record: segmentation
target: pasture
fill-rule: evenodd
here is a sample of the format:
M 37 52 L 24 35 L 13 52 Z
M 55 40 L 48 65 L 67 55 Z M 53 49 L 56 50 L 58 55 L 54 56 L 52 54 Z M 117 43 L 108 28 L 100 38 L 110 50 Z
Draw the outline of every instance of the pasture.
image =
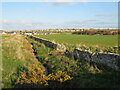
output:
M 36 36 L 40 38 L 41 38 L 57 42 L 58 43 L 70 44 L 74 44 L 75 46 L 75 44 L 84 45 L 91 46 L 89 45 L 94 46 L 104 46 L 102 47 L 107 46 L 111 47 L 118 46 L 118 35 L 70 35 L 62 34 L 58 34 L 56 35 L 34 35 Z

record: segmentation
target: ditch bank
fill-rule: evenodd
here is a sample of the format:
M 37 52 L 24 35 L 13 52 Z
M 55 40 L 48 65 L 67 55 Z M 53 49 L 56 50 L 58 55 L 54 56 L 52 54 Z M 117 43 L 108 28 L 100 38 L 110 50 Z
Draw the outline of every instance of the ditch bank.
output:
M 47 76 L 48 75 L 48 71 L 47 67 L 44 66 L 46 65 L 42 65 L 45 71 L 45 75 Z M 34 52 L 33 50 L 34 55 L 34 59 L 38 61 L 40 61 L 37 57 L 35 53 Z M 33 45 L 31 44 L 32 49 L 33 47 Z
M 115 54 L 111 54 L 99 53 L 94 53 L 90 52 L 77 49 L 75 49 L 71 52 L 67 51 L 68 54 L 69 52 L 70 57 L 75 60 L 75 59 L 80 60 L 82 60 L 90 62 L 94 62 L 104 64 L 116 70 L 120 71 L 120 55 Z M 44 44 L 45 46 L 55 49 L 59 51 L 64 51 L 66 54 L 66 50 L 65 46 L 58 44 L 56 44 L 50 41 L 38 38 L 39 37 L 30 36 L 28 37 L 35 39 L 33 40 L 39 41 L 39 42 Z

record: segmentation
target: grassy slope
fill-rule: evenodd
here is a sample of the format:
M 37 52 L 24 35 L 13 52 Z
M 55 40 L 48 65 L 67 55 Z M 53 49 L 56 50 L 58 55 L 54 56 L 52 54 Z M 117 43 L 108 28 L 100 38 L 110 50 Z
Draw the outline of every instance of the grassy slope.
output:
M 55 42 L 62 43 L 75 44 L 79 44 L 92 45 L 107 46 L 117 46 L 118 44 L 118 36 L 116 35 L 67 35 L 62 34 L 58 35 L 36 35 L 34 36 L 38 36 L 38 37 L 50 40 L 54 40 Z
M 12 83 L 15 82 L 16 78 L 17 80 L 17 75 L 16 75 L 18 71 L 18 67 L 19 69 L 22 65 L 23 68 L 23 66 L 25 67 L 29 67 L 33 64 L 37 64 L 38 66 L 39 62 L 34 59 L 31 47 L 29 43 L 25 38 L 24 40 L 24 37 L 20 35 L 16 35 L 12 36 L 14 35 L 9 36 L 5 35 L 5 37 L 3 34 L 2 41 L 2 61 L 3 65 L 2 70 L 2 78 L 3 84 L 1 85 L 5 88 L 9 88 L 12 87 Z

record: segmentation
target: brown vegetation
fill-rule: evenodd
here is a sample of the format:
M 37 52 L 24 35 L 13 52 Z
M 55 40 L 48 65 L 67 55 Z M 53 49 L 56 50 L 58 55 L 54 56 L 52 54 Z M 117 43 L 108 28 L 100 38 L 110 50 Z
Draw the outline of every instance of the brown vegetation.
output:
M 88 30 L 84 30 L 76 32 L 71 33 L 73 34 L 77 34 L 88 35 L 115 35 L 119 34 L 117 29 L 92 29 Z

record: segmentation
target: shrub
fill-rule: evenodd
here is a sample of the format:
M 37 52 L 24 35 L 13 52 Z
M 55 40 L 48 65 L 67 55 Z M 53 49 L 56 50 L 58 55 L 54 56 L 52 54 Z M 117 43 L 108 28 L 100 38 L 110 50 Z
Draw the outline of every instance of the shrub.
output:
M 57 81 L 61 83 L 67 81 L 67 80 L 71 80 L 73 78 L 71 77 L 64 72 L 60 71 L 58 71 L 55 73 L 50 74 L 47 76 L 45 76 L 44 72 L 41 68 L 36 65 L 33 65 L 33 68 L 30 67 L 28 70 L 28 72 L 23 71 L 18 78 L 16 82 L 16 87 L 19 88 L 20 87 L 21 88 L 26 87 L 30 88 L 30 87 L 34 88 L 35 87 L 40 87 L 38 88 L 42 87 L 50 85 L 49 84 L 48 80 L 52 82 Z
M 19 85 L 26 84 L 32 84 L 36 85 L 37 84 L 45 86 L 48 85 L 47 79 L 48 80 L 50 79 L 48 77 L 44 75 L 44 71 L 39 67 L 37 65 L 33 65 L 33 68 L 29 67 L 28 72 L 22 72 L 20 76 L 19 76 L 17 80 L 16 85 L 17 85 L 21 84 Z
M 60 71 L 55 72 L 57 73 L 49 74 L 48 77 L 51 81 L 52 80 L 58 81 L 62 83 L 63 82 L 68 81 L 66 80 L 71 80 L 73 78 L 68 75 L 67 74 L 67 73 Z

